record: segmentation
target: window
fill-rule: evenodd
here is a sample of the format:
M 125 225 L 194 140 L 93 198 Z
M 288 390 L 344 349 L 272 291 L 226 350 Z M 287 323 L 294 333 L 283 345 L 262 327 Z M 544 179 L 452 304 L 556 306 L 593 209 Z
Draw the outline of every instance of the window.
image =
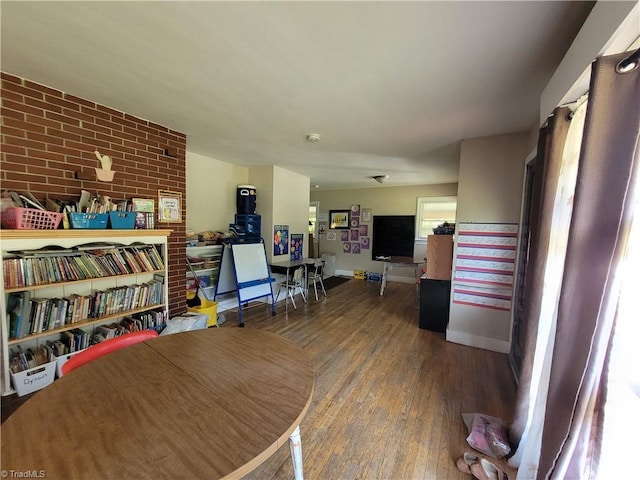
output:
M 455 223 L 457 201 L 457 197 L 453 196 L 444 196 L 440 197 L 418 197 L 417 201 L 416 228 L 416 240 L 422 239 L 426 240 L 428 235 L 434 234 L 432 229 L 445 222 Z

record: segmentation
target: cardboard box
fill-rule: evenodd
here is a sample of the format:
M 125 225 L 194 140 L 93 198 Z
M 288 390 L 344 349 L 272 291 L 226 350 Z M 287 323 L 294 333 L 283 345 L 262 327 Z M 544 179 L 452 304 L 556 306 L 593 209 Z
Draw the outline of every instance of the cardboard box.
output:
M 367 272 L 366 277 L 367 281 L 376 282 L 380 282 L 382 278 L 382 274 L 377 272 Z
M 11 377 L 13 385 L 19 396 L 23 396 L 39 390 L 53 383 L 56 369 L 56 360 L 18 373 L 11 373 Z
M 453 235 L 429 235 L 427 242 L 427 251 L 426 278 L 438 280 L 451 280 L 453 257 Z

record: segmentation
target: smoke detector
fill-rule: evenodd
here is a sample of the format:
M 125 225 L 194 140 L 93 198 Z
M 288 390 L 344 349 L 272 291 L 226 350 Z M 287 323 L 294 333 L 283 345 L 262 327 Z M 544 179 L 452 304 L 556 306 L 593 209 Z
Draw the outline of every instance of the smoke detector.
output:
M 385 183 L 389 177 L 389 175 L 376 175 L 371 177 L 372 178 L 377 182 L 381 184 Z
M 306 139 L 310 142 L 316 142 L 320 140 L 320 135 L 316 133 L 309 133 L 311 134 L 307 134 Z

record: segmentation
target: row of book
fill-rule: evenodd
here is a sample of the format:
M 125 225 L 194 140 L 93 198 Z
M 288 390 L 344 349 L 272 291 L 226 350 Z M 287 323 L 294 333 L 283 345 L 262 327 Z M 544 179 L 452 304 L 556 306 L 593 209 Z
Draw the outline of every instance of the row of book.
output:
M 16 373 L 48 363 L 61 356 L 82 350 L 103 341 L 133 332 L 148 329 L 154 329 L 160 332 L 166 325 L 166 319 L 164 311 L 150 311 L 124 318 L 118 323 L 97 326 L 92 337 L 84 329 L 76 328 L 62 332 L 59 340 L 49 340 L 36 348 L 23 349 L 20 345 L 10 351 L 9 364 L 11 372 Z
M 162 304 L 164 300 L 164 290 L 162 280 L 153 280 L 147 283 L 112 288 L 101 291 L 96 291 L 89 295 L 72 294 L 64 298 L 31 298 L 32 291 L 10 292 L 7 299 L 7 319 L 9 323 L 8 328 L 10 338 L 22 338 L 27 335 L 38 333 L 85 321 L 89 319 L 96 319 L 143 307 Z
M 125 317 L 118 323 L 114 323 L 106 325 L 100 325 L 95 328 L 95 333 L 93 337 L 93 344 L 123 335 L 129 333 L 149 329 L 153 329 L 159 332 L 166 326 L 166 321 L 165 310 L 160 311 L 151 311 L 140 313 Z
M 109 276 L 157 271 L 164 270 L 164 263 L 156 248 L 152 245 L 103 249 L 81 252 L 74 252 L 63 254 L 47 254 L 35 251 L 16 253 L 16 257 L 3 259 L 4 280 L 5 288 L 12 288 L 98 278 Z

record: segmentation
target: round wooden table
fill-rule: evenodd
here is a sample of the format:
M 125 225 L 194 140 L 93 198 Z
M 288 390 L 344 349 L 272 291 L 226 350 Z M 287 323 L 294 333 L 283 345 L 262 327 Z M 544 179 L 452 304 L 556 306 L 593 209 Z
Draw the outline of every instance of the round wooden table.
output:
M 46 478 L 81 479 L 206 479 L 242 477 L 264 461 L 290 438 L 295 478 L 303 478 L 299 426 L 311 402 L 314 381 L 312 363 L 300 347 L 280 336 L 259 330 L 235 329 L 208 329 L 163 336 L 111 353 L 73 371 L 36 394 L 2 424 L 1 468 L 9 473 L 29 471 L 44 474 Z

